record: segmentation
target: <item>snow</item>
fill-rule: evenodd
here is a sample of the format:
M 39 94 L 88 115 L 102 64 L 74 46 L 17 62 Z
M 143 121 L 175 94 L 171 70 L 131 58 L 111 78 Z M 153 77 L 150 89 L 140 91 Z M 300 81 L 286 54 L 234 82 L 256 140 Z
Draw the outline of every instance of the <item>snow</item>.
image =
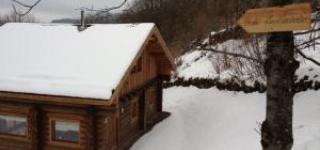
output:
M 180 58 L 183 63 L 178 69 L 177 67 L 178 77 L 191 78 L 195 77 L 204 78 L 215 78 L 217 74 L 218 74 L 214 68 L 215 67 L 213 62 L 209 60 L 209 54 L 208 56 L 206 52 L 196 51 L 193 52 L 183 56 Z
M 173 113 L 170 117 L 157 125 L 153 130 L 140 139 L 131 149 L 132 150 L 199 150 L 257 150 L 261 149 L 259 132 L 261 123 L 265 117 L 266 95 L 256 93 L 248 94 L 220 91 L 214 88 L 203 90 L 192 87 L 186 88 L 174 87 L 164 91 L 164 110 Z M 294 116 L 294 138 L 295 142 L 293 150 L 318 150 L 320 146 L 320 122 L 319 118 L 320 110 L 320 102 L 319 100 L 320 92 L 311 91 L 295 95 Z
M 306 60 L 300 56 L 296 59 L 298 59 L 300 63 L 300 67 L 297 71 L 296 73 L 300 79 L 305 77 L 306 76 L 310 77 L 309 78 L 309 80 L 320 81 L 320 67 L 308 60 Z M 314 45 L 316 46 L 312 46 L 308 48 L 302 48 L 302 52 L 306 54 L 308 57 L 313 58 L 319 62 L 320 62 L 320 45 L 318 44 Z M 309 34 L 297 36 L 295 37 L 295 41 L 296 45 L 298 45 L 307 41 L 309 41 L 310 38 L 314 38 L 319 37 L 320 33 L 320 32 L 316 32 L 313 34 Z M 320 41 L 320 39 L 318 39 L 314 42 L 319 43 Z
M 18 23 L 9 23 L 0 27 L 0 69 L 0 91 L 18 92 L 76 97 L 102 99 L 110 99 L 112 91 L 116 87 L 153 28 L 154 24 L 150 23 L 138 24 L 120 24 L 94 25 L 83 31 L 79 32 L 76 26 L 60 24 L 40 24 Z
M 254 70 L 251 66 L 252 62 L 242 58 L 237 58 L 226 56 L 209 51 L 193 50 L 183 55 L 177 59 L 177 64 L 176 76 L 180 78 L 188 79 L 193 78 L 203 78 L 218 79 L 223 82 L 232 78 L 238 80 L 239 82 L 246 81 L 246 85 L 252 86 L 256 80 L 261 83 L 265 83 L 265 78 L 256 74 Z M 230 52 L 248 55 L 249 57 L 256 48 L 262 51 L 266 48 L 265 37 L 261 37 L 257 39 L 258 43 L 256 44 L 256 40 L 252 39 L 248 40 L 228 40 L 222 43 L 217 44 L 212 46 L 212 48 L 217 50 Z M 229 68 L 223 64 L 228 61 L 230 64 Z M 241 67 L 241 77 L 238 73 Z M 243 62 L 242 63 L 240 68 L 239 62 Z
M 187 79 L 194 78 L 202 78 L 219 79 L 222 83 L 226 80 L 233 79 L 240 81 L 245 81 L 246 85 L 251 86 L 257 81 L 261 83 L 266 84 L 266 79 L 263 74 L 263 66 L 258 66 L 258 70 L 253 67 L 252 61 L 241 58 L 228 57 L 227 61 L 229 61 L 231 65 L 230 67 L 224 67 L 224 63 L 226 59 L 224 55 L 215 53 L 210 51 L 191 50 L 191 51 L 183 55 L 177 59 L 178 65 L 176 72 L 176 77 Z M 264 53 L 266 48 L 266 39 L 265 35 L 260 37 L 253 37 L 250 39 L 243 39 L 237 40 L 231 39 L 211 46 L 213 49 L 246 55 L 247 56 L 255 56 L 254 52 L 258 49 L 262 55 L 261 61 L 265 59 Z M 320 81 L 320 67 L 312 62 L 303 58 L 299 55 L 296 55 L 297 60 L 300 62 L 300 66 L 296 73 L 298 79 L 302 79 L 308 76 L 308 80 Z M 303 47 L 299 47 L 306 55 L 320 62 L 320 45 L 316 43 L 315 47 L 312 46 L 308 48 Z M 320 32 L 316 32 L 311 36 L 310 34 L 300 35 L 295 37 L 295 45 L 298 45 L 307 41 L 311 38 L 318 37 L 320 34 Z M 320 43 L 320 39 L 318 39 L 314 42 Z M 207 42 L 207 39 L 203 40 Z

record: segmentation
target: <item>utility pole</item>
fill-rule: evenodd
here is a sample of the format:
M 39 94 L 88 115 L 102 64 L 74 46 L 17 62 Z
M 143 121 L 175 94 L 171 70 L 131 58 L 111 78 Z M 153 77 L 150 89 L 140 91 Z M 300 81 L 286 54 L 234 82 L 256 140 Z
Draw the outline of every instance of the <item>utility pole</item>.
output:
M 264 150 L 291 150 L 293 143 L 293 128 L 292 130 L 293 122 L 293 98 L 295 94 L 293 87 L 295 79 L 295 72 L 299 66 L 299 62 L 295 60 L 294 55 L 294 42 L 293 31 L 289 32 L 276 32 L 268 34 L 267 49 L 267 59 L 265 65 L 265 71 L 267 78 L 267 108 L 265 121 L 262 123 L 261 134 L 261 144 Z M 271 6 L 281 6 L 291 4 L 293 3 L 293 0 L 270 0 Z

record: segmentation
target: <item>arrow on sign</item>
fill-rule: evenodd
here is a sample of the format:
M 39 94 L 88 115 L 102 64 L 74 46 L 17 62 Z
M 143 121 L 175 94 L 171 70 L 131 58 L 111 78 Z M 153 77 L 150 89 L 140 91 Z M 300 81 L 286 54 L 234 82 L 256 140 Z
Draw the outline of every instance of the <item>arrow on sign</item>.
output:
M 311 28 L 311 5 L 308 3 L 301 4 L 297 4 L 289 5 L 282 7 L 275 7 L 255 9 L 251 9 L 247 11 L 241 18 L 238 23 L 241 27 L 249 33 L 255 33 L 278 32 L 288 31 L 301 30 L 306 30 Z

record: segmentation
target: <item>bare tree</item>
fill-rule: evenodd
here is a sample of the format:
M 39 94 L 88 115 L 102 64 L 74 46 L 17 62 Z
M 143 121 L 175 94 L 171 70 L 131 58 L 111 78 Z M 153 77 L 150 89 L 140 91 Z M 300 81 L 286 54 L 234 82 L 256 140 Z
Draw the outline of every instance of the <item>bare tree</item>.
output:
M 219 54 L 226 55 L 237 58 L 246 59 L 254 63 L 263 64 L 264 72 L 267 78 L 267 85 L 266 89 L 267 99 L 266 117 L 261 127 L 261 144 L 264 150 L 291 150 L 294 142 L 293 135 L 292 121 L 293 115 L 293 99 L 296 93 L 304 91 L 309 89 L 318 90 L 320 89 L 320 85 L 318 81 L 303 81 L 306 79 L 297 79 L 295 72 L 299 67 L 299 63 L 294 57 L 298 55 L 320 67 L 320 60 L 304 54 L 304 49 L 313 47 L 313 49 L 319 51 L 316 47 L 320 38 L 319 33 L 318 16 L 319 16 L 317 11 L 312 14 L 317 17 L 313 18 L 312 30 L 297 33 L 289 32 L 281 32 L 271 33 L 267 35 L 266 60 L 261 59 L 245 53 L 239 53 L 215 49 L 208 45 L 201 43 L 196 46 L 200 49 L 208 50 Z M 190 85 L 194 84 L 198 87 L 208 87 L 207 83 L 211 83 L 220 89 L 233 90 L 243 90 L 245 93 L 247 89 L 254 89 L 259 90 L 259 88 L 246 87 L 246 85 L 240 85 L 232 80 L 222 83 L 217 80 L 206 80 L 197 79 L 193 80 L 185 81 L 178 80 L 177 84 L 184 85 Z M 294 0 L 269 0 L 270 6 L 279 6 L 292 4 Z M 300 36 L 308 34 L 309 38 L 300 43 L 294 40 L 294 36 Z M 227 36 L 229 39 L 238 37 L 228 34 L 229 31 L 224 31 L 227 33 L 220 37 Z M 214 37 L 219 38 L 219 33 Z M 232 31 L 236 31 L 234 28 Z M 203 84 L 199 86 L 199 83 Z
M 293 122 L 292 118 L 293 116 L 293 98 L 296 93 L 292 90 L 294 86 L 295 80 L 295 71 L 299 68 L 299 63 L 294 57 L 294 39 L 293 32 L 281 32 L 277 33 L 271 33 L 268 39 L 267 52 L 268 57 L 265 64 L 265 73 L 267 77 L 267 107 L 266 118 L 262 125 L 261 130 L 261 143 L 264 150 L 291 150 L 293 143 L 293 128 L 292 130 Z M 271 5 L 276 6 L 290 4 L 294 2 L 291 0 L 271 0 Z
M 12 7 L 15 13 L 16 14 L 20 17 L 26 16 L 26 15 L 30 13 L 32 9 L 38 5 L 42 0 L 38 0 L 36 1 L 32 4 L 27 4 L 22 2 L 18 0 L 10 0 L 13 2 Z M 18 10 L 17 9 L 16 5 L 17 5 L 24 8 L 25 9 L 27 10 L 23 12 L 22 12 Z
M 23 17 L 21 17 L 14 12 L 13 11 L 7 14 L 1 15 L 0 16 L 0 26 L 8 22 L 37 22 L 36 18 L 31 14 L 28 14 Z
M 37 0 L 33 3 L 31 4 L 27 4 L 21 1 L 17 0 L 11 0 L 13 4 L 12 3 L 12 7 L 15 13 L 20 17 L 22 17 L 28 15 L 34 8 L 35 7 L 43 0 Z M 129 0 L 123 0 L 119 5 L 111 7 L 107 7 L 103 9 L 92 9 L 84 7 L 77 9 L 78 10 L 83 10 L 93 12 L 95 12 L 97 16 L 102 14 L 109 13 L 111 11 L 122 8 L 128 1 Z M 21 11 L 17 9 L 17 5 L 18 6 L 22 7 L 27 10 L 24 11 Z
M 96 16 L 97 16 L 108 13 L 114 10 L 122 8 L 128 1 L 129 0 L 123 0 L 119 5 L 111 7 L 107 7 L 102 9 L 95 9 L 84 7 L 78 9 L 78 10 L 82 10 L 92 12 L 94 12 Z

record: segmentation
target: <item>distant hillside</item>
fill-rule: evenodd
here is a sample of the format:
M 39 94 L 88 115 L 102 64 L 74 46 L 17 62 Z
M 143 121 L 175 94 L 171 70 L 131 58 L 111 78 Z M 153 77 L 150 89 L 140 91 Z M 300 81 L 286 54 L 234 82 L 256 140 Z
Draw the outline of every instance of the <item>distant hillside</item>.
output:
M 85 19 L 87 23 L 94 24 L 100 24 L 111 23 L 115 23 L 119 22 L 118 19 L 121 14 L 122 13 L 112 13 L 114 14 L 106 13 L 108 14 L 99 15 L 101 16 L 97 16 L 90 14 L 92 15 L 86 15 L 86 19 Z M 56 19 L 51 21 L 51 23 L 63 23 L 78 24 L 80 23 L 80 19 L 68 18 L 62 18 L 60 19 Z
M 61 18 L 63 19 L 56 19 L 51 21 L 51 23 L 67 23 L 70 24 L 68 23 L 73 24 L 78 24 L 79 22 L 79 20 L 77 19 L 65 18 Z

